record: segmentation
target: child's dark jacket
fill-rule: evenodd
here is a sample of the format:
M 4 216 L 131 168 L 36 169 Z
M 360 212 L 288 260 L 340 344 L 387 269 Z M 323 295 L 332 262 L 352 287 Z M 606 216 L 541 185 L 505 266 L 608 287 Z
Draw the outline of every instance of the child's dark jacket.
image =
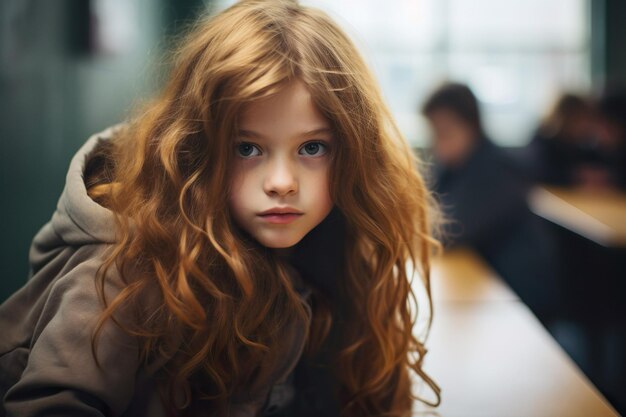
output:
M 159 363 L 146 366 L 139 363 L 138 342 L 109 321 L 105 324 L 97 345 L 101 368 L 97 367 L 91 352 L 91 337 L 96 318 L 103 309 L 96 290 L 94 277 L 103 260 L 104 252 L 116 240 L 113 213 L 88 197 L 84 182 L 85 159 L 101 140 L 109 139 L 115 131 L 113 127 L 90 137 L 75 155 L 70 164 L 64 189 L 51 220 L 40 229 L 33 239 L 29 255 L 30 271 L 27 284 L 0 306 L 0 399 L 0 416 L 109 416 L 158 417 L 166 415 L 156 390 L 154 376 L 160 367 Z M 233 405 L 230 416 L 246 416 L 269 415 L 294 395 L 295 380 L 309 379 L 304 366 L 300 377 L 293 370 L 299 362 L 306 332 L 304 328 L 290 336 L 294 347 L 286 357 L 283 371 L 274 385 L 248 402 Z M 106 279 L 105 293 L 109 296 L 123 288 L 118 273 L 112 267 Z M 329 415 L 328 402 L 321 397 L 315 404 L 300 404 L 309 412 L 319 415 Z M 305 384 L 325 385 L 323 374 L 316 381 L 308 380 Z M 310 290 L 305 287 L 301 294 L 307 305 Z M 293 400 L 291 410 L 298 410 Z M 201 415 L 212 415 L 209 409 Z

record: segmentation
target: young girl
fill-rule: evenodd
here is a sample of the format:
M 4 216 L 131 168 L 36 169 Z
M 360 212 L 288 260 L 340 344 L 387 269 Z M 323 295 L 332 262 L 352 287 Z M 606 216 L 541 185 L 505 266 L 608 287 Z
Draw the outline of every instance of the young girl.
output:
M 4 413 L 13 416 L 258 416 L 262 415 L 325 416 L 407 416 L 412 408 L 411 370 L 432 388 L 438 405 L 440 388 L 421 370 L 426 348 L 412 333 L 416 318 L 407 266 L 412 263 L 420 273 L 430 304 L 429 255 L 436 242 L 429 232 L 430 197 L 417 170 L 417 161 L 397 129 L 366 66 L 348 38 L 323 12 L 288 1 L 245 0 L 214 16 L 200 21 L 182 44 L 169 82 L 161 96 L 131 121 L 90 137 L 72 160 L 56 211 L 34 238 L 30 253 L 31 274 L 28 283 L 0 307 L 0 384 Z

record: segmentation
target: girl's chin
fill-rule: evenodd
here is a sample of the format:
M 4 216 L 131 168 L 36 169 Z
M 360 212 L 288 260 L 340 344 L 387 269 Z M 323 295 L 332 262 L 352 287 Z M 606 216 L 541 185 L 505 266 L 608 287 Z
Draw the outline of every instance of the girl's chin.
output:
M 261 239 L 257 238 L 258 241 L 264 246 L 271 249 L 282 250 L 286 250 L 296 245 L 302 238 L 301 236 L 293 237 L 288 238 L 284 237 L 279 239 L 266 237 Z
M 294 247 L 298 242 L 299 241 L 296 241 L 292 243 L 273 243 L 275 242 L 267 243 L 261 242 L 262 245 L 266 247 L 272 249 L 279 250 L 277 251 L 284 250 L 288 250 Z

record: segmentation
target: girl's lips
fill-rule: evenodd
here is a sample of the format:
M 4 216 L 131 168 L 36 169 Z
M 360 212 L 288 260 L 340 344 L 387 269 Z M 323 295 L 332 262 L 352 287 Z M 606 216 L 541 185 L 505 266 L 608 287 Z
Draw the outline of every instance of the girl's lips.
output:
M 259 215 L 260 218 L 269 223 L 278 224 L 286 224 L 291 222 L 302 216 L 302 213 L 268 213 L 270 214 Z

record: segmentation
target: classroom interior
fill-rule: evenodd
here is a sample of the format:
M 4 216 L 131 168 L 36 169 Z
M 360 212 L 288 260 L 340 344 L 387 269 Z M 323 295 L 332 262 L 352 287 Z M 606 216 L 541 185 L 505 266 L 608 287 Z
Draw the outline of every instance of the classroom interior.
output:
M 301 1 L 322 8 L 336 18 L 357 44 L 373 72 L 402 133 L 420 159 L 422 169 L 447 219 L 438 231 L 445 250 L 433 260 L 432 282 L 433 310 L 424 368 L 442 388 L 442 403 L 437 409 L 416 402 L 417 416 L 613 416 L 626 414 L 626 133 L 626 3 L 620 0 L 389 0 Z M 123 120 L 128 112 L 156 92 L 168 69 L 162 58 L 199 12 L 224 8 L 233 0 L 5 0 L 0 3 L 0 158 L 3 228 L 0 240 L 2 259 L 1 302 L 23 285 L 28 273 L 28 249 L 35 233 L 50 218 L 62 189 L 70 157 L 89 135 Z M 471 146 L 455 148 L 444 127 L 474 118 L 481 122 Z M 431 395 L 417 381 L 417 391 L 427 399 Z M 416 278 L 415 292 L 424 292 Z M 464 105 L 474 100 L 477 108 Z

